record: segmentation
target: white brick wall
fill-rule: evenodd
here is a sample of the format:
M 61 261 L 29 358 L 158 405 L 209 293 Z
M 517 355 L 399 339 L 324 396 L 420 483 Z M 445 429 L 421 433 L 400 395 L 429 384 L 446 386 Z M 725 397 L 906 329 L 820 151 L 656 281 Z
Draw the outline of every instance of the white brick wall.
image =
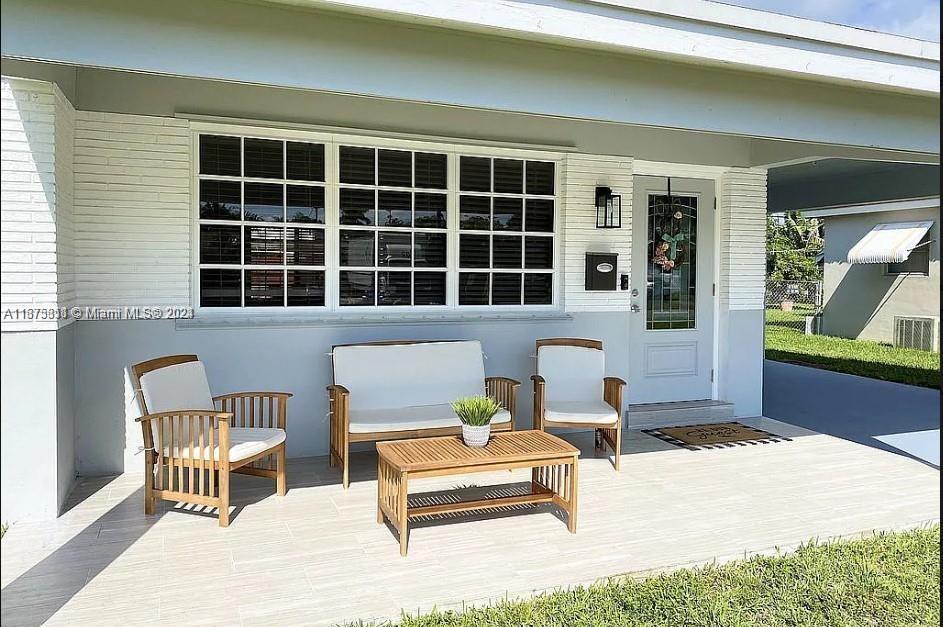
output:
M 56 306 L 58 294 L 56 262 L 57 245 L 56 238 L 55 120 L 57 89 L 49 83 L 3 77 L 0 86 L 0 109 L 3 121 L 0 178 L 0 217 L 2 236 L 2 267 L 0 271 L 0 296 L 3 311 L 43 305 Z M 5 318 L 2 322 L 3 331 L 53 329 L 57 326 L 55 322 L 25 322 Z
M 75 111 L 72 105 L 59 89 L 55 88 L 56 111 L 55 118 L 55 143 L 56 225 L 57 298 L 60 306 L 69 306 L 75 303 L 73 219 L 74 188 L 73 175 L 73 154 Z M 61 325 L 72 320 L 60 320 Z
M 563 199 L 564 205 L 562 253 L 565 309 L 569 311 L 626 311 L 630 301 L 628 291 L 589 292 L 584 290 L 585 252 L 609 252 L 618 254 L 618 274 L 631 273 L 633 160 L 628 157 L 568 154 L 563 165 Z M 596 229 L 595 190 L 596 185 L 612 187 L 613 192 L 622 196 L 622 229 Z
M 765 289 L 765 264 L 767 193 L 767 175 L 764 169 L 733 169 L 723 175 L 721 182 L 720 216 L 720 289 L 721 307 L 732 310 L 748 310 L 763 309 Z
M 191 207 L 190 200 L 190 137 L 187 121 L 169 118 L 77 111 L 76 115 L 74 155 L 75 179 L 74 217 L 76 299 L 82 305 L 189 305 Z

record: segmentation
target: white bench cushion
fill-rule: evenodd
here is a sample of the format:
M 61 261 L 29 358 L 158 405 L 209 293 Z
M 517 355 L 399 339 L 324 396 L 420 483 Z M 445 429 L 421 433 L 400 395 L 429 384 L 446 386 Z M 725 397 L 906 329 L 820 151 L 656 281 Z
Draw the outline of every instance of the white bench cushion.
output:
M 349 433 L 389 432 L 402 430 L 425 429 L 448 427 L 461 427 L 461 422 L 449 404 L 440 404 L 383 409 L 350 410 Z M 510 413 L 502 409 L 492 419 L 493 424 L 508 423 L 511 417 Z
M 230 438 L 229 461 L 236 462 L 253 456 L 280 444 L 286 440 L 286 434 L 283 429 L 275 428 L 257 428 L 231 427 L 229 431 Z M 194 453 L 194 459 L 200 459 L 202 453 L 202 458 L 206 460 L 212 459 L 219 460 L 218 431 L 214 435 L 214 448 L 211 454 L 208 444 L 201 452 L 198 448 Z M 189 446 L 178 447 L 173 446 L 173 456 L 177 458 L 190 459 L 190 454 Z M 170 446 L 165 446 L 164 455 L 170 455 Z M 204 442 L 209 439 L 206 435 Z
M 537 373 L 545 379 L 545 401 L 602 401 L 604 392 L 605 362 L 605 353 L 601 350 L 583 347 L 550 345 L 539 347 L 537 354 Z
M 546 421 L 555 422 L 584 424 L 591 425 L 614 425 L 619 419 L 618 413 L 607 403 L 601 400 L 595 401 L 546 401 L 544 417 Z
M 140 379 L 141 388 L 147 411 L 152 414 L 168 411 L 193 409 L 204 410 L 211 410 L 215 409 L 203 364 L 199 360 L 165 367 L 145 373 Z
M 399 345 L 345 346 L 336 347 L 333 352 L 334 382 L 347 388 L 350 393 L 350 408 L 352 413 L 357 410 L 404 408 L 419 406 L 447 405 L 462 397 L 485 394 L 482 350 L 479 341 L 447 341 Z

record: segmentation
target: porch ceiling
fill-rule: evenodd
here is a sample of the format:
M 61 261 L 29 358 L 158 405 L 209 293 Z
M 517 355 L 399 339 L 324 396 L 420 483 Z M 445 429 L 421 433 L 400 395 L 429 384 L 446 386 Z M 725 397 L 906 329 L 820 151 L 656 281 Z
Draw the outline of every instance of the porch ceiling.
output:
M 356 454 L 351 488 L 345 492 L 324 457 L 289 462 L 290 491 L 285 498 L 275 497 L 271 481 L 241 476 L 232 487 L 238 510 L 229 529 L 218 529 L 216 517 L 166 509 L 146 519 L 138 470 L 114 479 L 84 479 L 72 496 L 69 512 L 53 523 L 15 525 L 4 538 L 2 555 L 3 623 L 177 624 L 197 618 L 209 624 L 327 624 L 354 619 L 395 618 L 401 609 L 412 612 L 519 596 L 554 587 L 588 583 L 602 577 L 773 551 L 805 541 L 919 525 L 939 518 L 939 471 L 910 459 L 766 419 L 743 421 L 793 439 L 787 442 L 694 452 L 676 448 L 639 432 L 627 432 L 621 472 L 616 473 L 607 459 L 594 458 L 589 433 L 570 437 L 582 447 L 579 528 L 574 535 L 549 507 L 417 524 L 412 531 L 408 558 L 401 558 L 393 531 L 376 523 L 376 457 L 371 453 Z M 528 470 L 416 481 L 418 490 L 446 489 L 458 484 L 487 484 L 530 481 Z

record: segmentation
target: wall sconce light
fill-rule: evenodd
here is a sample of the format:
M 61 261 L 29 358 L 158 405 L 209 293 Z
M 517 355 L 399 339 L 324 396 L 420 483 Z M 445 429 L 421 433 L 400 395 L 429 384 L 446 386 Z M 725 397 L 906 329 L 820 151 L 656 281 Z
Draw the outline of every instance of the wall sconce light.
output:
M 600 186 L 595 190 L 596 200 L 596 228 L 621 228 L 621 195 L 617 195 L 613 194 L 611 188 Z

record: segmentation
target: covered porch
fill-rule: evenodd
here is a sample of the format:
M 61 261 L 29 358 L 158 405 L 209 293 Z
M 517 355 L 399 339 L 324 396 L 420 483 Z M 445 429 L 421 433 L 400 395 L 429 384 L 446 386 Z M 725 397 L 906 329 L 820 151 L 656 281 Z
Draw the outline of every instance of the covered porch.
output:
M 233 525 L 220 530 L 212 513 L 202 514 L 162 504 L 156 517 L 143 516 L 140 472 L 80 480 L 58 521 L 16 524 L 2 541 L 3 624 L 75 624 L 83 621 L 124 625 L 193 624 L 334 624 L 347 621 L 397 618 L 401 610 L 412 613 L 515 598 L 628 573 L 638 574 L 789 549 L 803 542 L 918 526 L 939 519 L 939 475 L 937 470 L 908 458 L 762 417 L 741 422 L 790 439 L 782 442 L 693 451 L 679 448 L 639 431 L 626 432 L 621 472 L 615 474 L 608 459 L 594 457 L 591 435 L 577 434 L 567 438 L 582 449 L 580 531 L 571 535 L 552 505 L 425 520 L 415 524 L 408 558 L 400 557 L 394 530 L 376 523 L 376 457 L 370 452 L 355 454 L 351 488 L 344 492 L 325 456 L 290 460 L 288 496 L 278 498 L 270 481 L 251 477 L 235 478 Z M 473 496 L 492 484 L 529 480 L 528 470 L 419 481 L 415 490 L 432 493 L 463 484 L 465 496 Z

